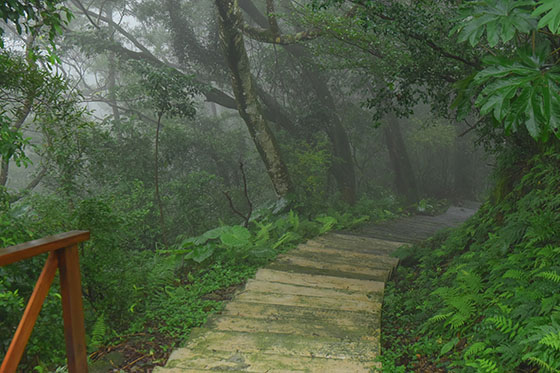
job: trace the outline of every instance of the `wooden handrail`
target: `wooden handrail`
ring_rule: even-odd
[[[80,272],[78,250],[78,243],[88,240],[90,236],[89,231],[72,231],[0,249],[0,266],[6,265],[48,252],[49,255],[37,282],[0,368],[0,373],[15,373],[41,308],[58,269],[60,276],[64,329],[69,373],[88,373],[87,361]]]

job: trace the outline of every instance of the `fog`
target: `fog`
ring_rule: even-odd
[[[410,26],[399,27],[381,16],[382,23],[371,23],[362,6],[349,2],[277,0],[113,0],[63,1],[74,16],[49,37],[48,22],[28,21],[38,29],[19,32],[12,22],[2,23],[5,62],[1,80],[2,122],[14,137],[2,155],[0,182],[4,207],[3,247],[74,228],[92,231],[92,239],[82,252],[87,332],[95,342],[91,350],[95,359],[106,355],[103,348],[123,335],[136,335],[150,329],[163,347],[178,342],[181,329],[200,325],[206,314],[219,309],[204,296],[239,283],[286,247],[325,231],[412,214],[436,215],[449,208],[487,199],[496,150],[477,111],[465,112],[457,103],[456,85],[470,74],[475,53],[449,41],[449,32],[440,32],[437,24],[410,37]],[[62,337],[43,325],[32,343],[36,353],[23,362],[29,370],[39,361],[52,368],[60,359],[60,352],[47,353],[44,344]],[[167,321],[171,299],[188,308],[193,321]],[[38,266],[1,271],[15,288],[19,273],[38,274]],[[157,348],[153,360],[160,364],[168,349]],[[204,289],[194,291],[200,279],[213,278],[212,286],[200,280]],[[227,280],[220,277],[230,265],[235,269]],[[217,227],[226,227],[227,239],[215,232]],[[183,285],[194,293],[177,292]]]

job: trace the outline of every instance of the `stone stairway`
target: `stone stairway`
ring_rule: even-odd
[[[363,226],[354,234],[330,233],[309,241],[286,254],[281,255],[272,263],[257,273],[225,308],[223,312],[212,317],[203,328],[194,329],[186,346],[172,353],[165,367],[156,368],[155,373],[206,372],[211,371],[246,372],[369,372],[376,364],[374,360],[379,352],[380,316],[384,286],[397,264],[397,260],[389,255],[399,246],[424,240],[442,228],[457,226],[475,213],[479,205],[473,201],[459,206],[452,206],[444,214],[437,216],[414,216]]]
[[[259,270],[254,279],[249,280],[243,290],[238,292],[222,313],[213,316],[204,327],[195,329],[186,345],[172,353],[165,367],[155,368],[157,373],[223,371],[234,372],[369,372],[376,364],[374,360],[379,351],[380,315],[384,286],[391,273],[398,261],[389,254],[404,243],[348,234],[330,233],[300,245],[286,254],[281,255],[267,267]]]

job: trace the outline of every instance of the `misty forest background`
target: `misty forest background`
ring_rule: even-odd
[[[403,262],[386,293],[383,326],[383,370],[390,372],[426,371],[557,372],[560,368],[560,215],[560,160],[558,149],[560,118],[560,5],[554,0],[418,0],[383,2],[360,0],[197,0],[51,0],[43,1],[7,1],[0,4],[1,25],[0,82],[0,243],[3,247],[73,229],[91,230],[92,238],[80,249],[90,363],[99,370],[146,371],[165,362],[167,355],[228,298],[233,290],[279,253],[317,234],[411,214],[435,214],[464,201],[485,202],[477,214],[465,225],[398,253]],[[64,371],[65,358],[60,300],[55,286],[46,301],[20,367],[24,371]],[[43,257],[0,268],[0,357],[5,353],[43,262]]]

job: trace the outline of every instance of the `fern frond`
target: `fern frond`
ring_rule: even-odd
[[[504,273],[502,277],[505,278],[509,278],[517,280],[523,280],[527,277],[527,273],[525,271],[513,269],[510,269]]]
[[[532,356],[525,359],[532,363],[549,372],[553,372],[555,373],[559,372],[559,371],[543,360],[533,356]]]
[[[103,344],[107,329],[103,313],[96,320],[94,324],[92,329],[91,334],[90,346],[96,349],[100,347]]]
[[[486,322],[491,323],[497,327],[500,331],[506,334],[510,334],[509,335],[511,339],[516,334],[519,327],[519,323],[514,323],[513,320],[504,316],[496,316],[485,319]]]
[[[482,351],[486,348],[486,344],[483,342],[476,342],[466,349],[464,353],[464,357],[465,359],[469,359],[472,355],[476,355]]]
[[[448,312],[450,313],[440,314],[436,315],[432,317],[427,321],[431,322],[440,322],[445,320],[449,318],[453,313],[454,312]]]
[[[556,333],[552,333],[548,334],[542,338],[539,342],[541,344],[545,345],[554,349],[558,351],[560,351],[560,332]]]
[[[483,286],[481,277],[477,274],[473,272],[468,272],[464,270],[461,270],[458,275],[457,278],[463,287],[469,290],[474,293],[477,293],[482,290]]]
[[[491,373],[498,373],[499,371],[496,362],[486,359],[478,359],[473,362],[471,362],[467,363],[467,366],[473,367],[477,369],[478,372]]]
[[[546,279],[552,281],[556,283],[560,283],[560,275],[558,274],[554,271],[545,271],[534,275],[537,277],[545,278]]]

